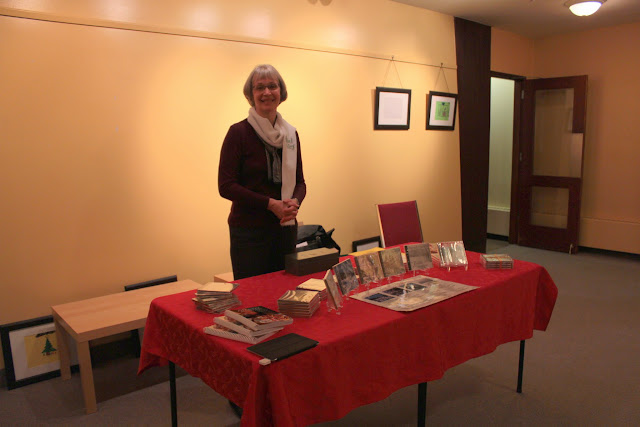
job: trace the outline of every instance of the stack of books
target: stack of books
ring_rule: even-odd
[[[509,255],[503,254],[482,254],[481,257],[481,263],[485,269],[513,269],[513,259]]]
[[[210,282],[196,290],[195,297],[191,299],[193,300],[197,309],[212,313],[221,313],[230,308],[238,305],[241,303],[237,296],[231,292],[237,287],[237,284],[232,283],[214,282]]]
[[[239,341],[255,344],[268,338],[284,328],[287,325],[292,323],[293,319],[289,316],[261,306],[240,309],[226,310],[224,316],[216,317],[213,325],[204,328],[205,333]]]
[[[327,298],[327,291],[326,286],[324,280],[320,279],[308,279],[308,280],[299,285],[298,285],[296,289],[315,291],[319,293],[320,300],[323,300]]]
[[[320,297],[319,292],[308,290],[296,289],[287,291],[278,300],[278,309],[283,313],[293,317],[311,317],[318,308],[320,304]]]

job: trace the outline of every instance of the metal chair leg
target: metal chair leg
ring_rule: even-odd
[[[418,419],[417,423],[418,427],[422,427],[426,425],[426,410],[427,388],[427,382],[422,383],[418,384],[418,415],[417,419]]]
[[[171,412],[171,421],[173,427],[177,427],[177,404],[176,383],[175,364],[169,360],[170,385]]]
[[[517,387],[517,391],[518,393],[522,393],[522,381],[523,377],[524,359],[525,344],[525,340],[521,340],[520,343],[519,364],[518,374]]]

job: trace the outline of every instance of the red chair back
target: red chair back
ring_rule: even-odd
[[[376,205],[380,227],[381,237],[383,247],[388,247],[403,243],[416,242],[423,242],[423,238],[416,200],[412,201]]]

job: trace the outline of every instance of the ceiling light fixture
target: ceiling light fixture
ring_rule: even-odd
[[[601,6],[607,0],[569,0],[563,4],[568,7],[572,13],[578,16],[589,16],[595,13]]]

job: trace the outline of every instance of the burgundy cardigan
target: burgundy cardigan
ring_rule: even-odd
[[[267,209],[269,197],[281,201],[281,184],[276,184],[269,181],[267,173],[267,160],[264,144],[246,119],[231,126],[223,142],[220,157],[218,180],[219,195],[233,202],[228,220],[229,225],[233,227],[246,227],[251,228],[258,227],[279,226],[279,219],[272,212]],[[296,183],[292,197],[297,199],[301,204],[306,194],[306,186],[303,173],[299,138],[296,131],[297,149]]]

